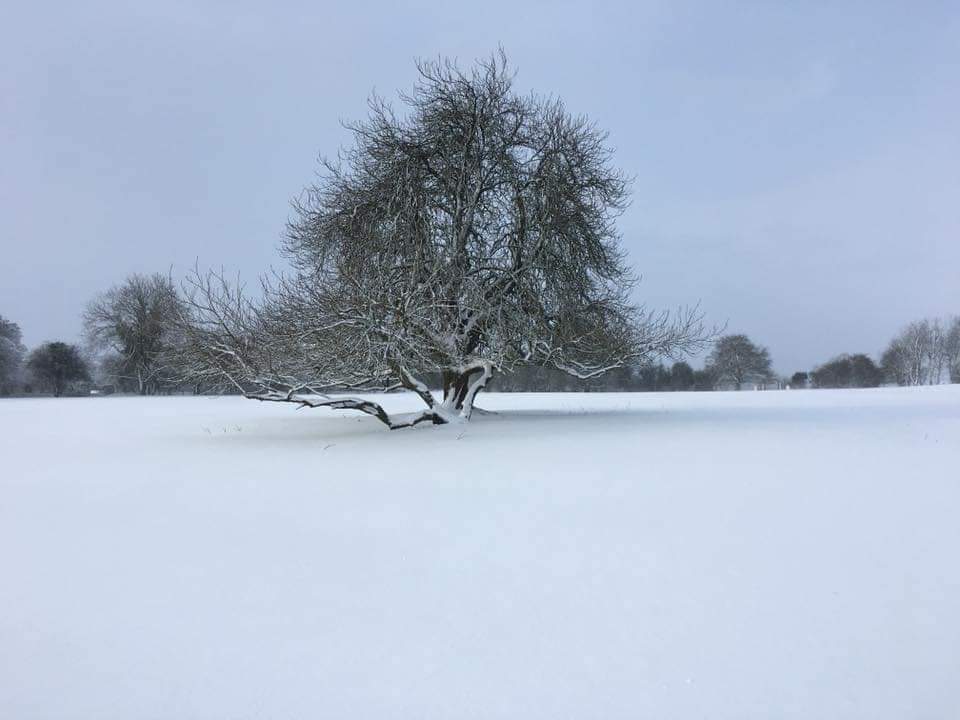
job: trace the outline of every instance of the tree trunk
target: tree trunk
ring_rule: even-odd
[[[477,395],[487,384],[492,377],[493,370],[489,364],[485,363],[481,365],[472,367],[462,372],[448,370],[443,372],[443,407],[446,411],[455,413],[464,419],[469,419],[473,410],[473,404]]]
[[[443,401],[444,405],[458,411],[463,409],[463,403],[469,389],[471,376],[477,372],[472,370],[465,373],[444,372],[444,392]]]
[[[445,405],[449,402],[458,374],[452,371],[444,370],[442,373],[442,379],[443,401]]]

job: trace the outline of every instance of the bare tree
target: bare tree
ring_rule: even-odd
[[[928,369],[927,376],[927,383],[931,385],[939,383],[947,360],[945,343],[946,335],[938,318],[931,321],[925,320],[928,335],[927,340],[925,361]]]
[[[888,379],[900,385],[911,385],[936,384],[944,380],[945,375],[949,377],[957,357],[960,333],[956,328],[959,322],[956,318],[945,328],[938,319],[925,319],[908,324],[892,341],[883,354],[881,364]]]
[[[746,335],[736,334],[719,338],[707,360],[706,367],[717,383],[729,382],[739,391],[744,383],[749,380],[764,382],[773,377],[769,353],[766,348],[755,345]]]
[[[393,428],[470,419],[476,397],[496,371],[507,372],[526,364],[554,367],[579,378],[590,378],[659,355],[677,355],[700,346],[707,338],[697,308],[672,316],[635,307],[628,298],[636,280],[627,266],[615,222],[628,201],[628,181],[612,165],[605,135],[585,118],[569,114],[560,101],[516,94],[503,53],[464,72],[448,61],[418,63],[419,80],[412,92],[400,96],[408,112],[401,117],[382,98],[372,98],[368,120],[349,125],[356,143],[335,161],[324,161],[322,177],[296,201],[282,249],[293,271],[267,280],[257,302],[217,273],[192,277],[184,329],[188,342],[182,356],[191,358],[196,376],[224,378],[252,398],[363,411]],[[421,412],[391,417],[379,403],[363,398],[329,394],[337,391],[404,388],[417,394],[427,407]],[[434,398],[425,380],[439,377],[443,399]]]
[[[944,352],[946,360],[947,370],[950,382],[956,383],[960,383],[960,316],[955,316],[950,321],[946,332],[944,344]]]
[[[122,283],[99,295],[89,303],[83,317],[85,335],[89,346],[102,353],[113,353],[108,362],[121,380],[131,384],[141,394],[152,394],[158,391],[165,379],[164,365],[161,361],[164,351],[170,344],[170,337],[182,312],[176,287],[169,278],[159,274],[147,276],[133,274]]]

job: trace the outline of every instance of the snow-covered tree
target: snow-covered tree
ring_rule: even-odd
[[[751,380],[759,382],[766,381],[773,377],[768,349],[755,345],[746,335],[740,334],[722,336],[718,339],[707,360],[706,367],[716,383],[730,383],[739,391],[745,381]]]
[[[120,385],[130,386],[141,394],[154,394],[168,377],[161,359],[171,343],[171,335],[182,312],[176,287],[169,278],[159,274],[147,276],[133,274],[122,283],[95,297],[87,306],[83,319],[86,339],[91,348],[102,354],[103,365]]]
[[[620,246],[616,220],[628,201],[628,180],[612,166],[605,134],[586,118],[570,114],[560,101],[516,93],[502,53],[467,72],[446,61],[418,63],[419,79],[412,92],[400,95],[407,112],[399,115],[384,99],[372,98],[368,120],[349,125],[356,143],[335,161],[325,161],[320,179],[296,201],[282,249],[293,270],[268,280],[256,302],[217,273],[193,277],[183,356],[191,358],[195,376],[224,378],[252,398],[363,411],[393,428],[470,419],[476,397],[495,373],[531,364],[556,368],[579,378],[590,378],[657,355],[677,355],[699,347],[706,337],[698,310],[681,310],[676,316],[649,312],[630,301],[634,278]],[[401,389],[417,393],[426,408],[406,416],[389,416],[378,402],[329,393],[354,389]],[[439,400],[428,390],[428,378],[438,377],[444,393]]]
[[[22,343],[22,333],[18,324],[0,316],[0,395],[11,394],[18,382],[26,349]]]

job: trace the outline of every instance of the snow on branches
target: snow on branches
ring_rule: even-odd
[[[373,97],[367,120],[349,125],[356,142],[334,161],[324,161],[322,177],[298,199],[281,248],[291,271],[267,279],[256,301],[216,273],[192,277],[189,312],[185,314],[185,355],[198,375],[223,378],[254,399],[364,411],[393,428],[424,422],[443,423],[469,419],[476,397],[496,371],[507,372],[521,364],[548,364],[584,379],[657,355],[676,355],[699,347],[707,338],[697,308],[671,316],[634,307],[629,298],[635,280],[620,246],[615,221],[628,202],[628,180],[612,166],[605,135],[585,118],[569,114],[559,100],[516,94],[502,53],[464,72],[448,61],[418,63],[419,81],[410,93],[400,95],[407,112],[399,116],[384,99]],[[418,394],[427,408],[411,417],[392,418],[374,401],[332,393],[403,388]],[[437,401],[427,387],[426,377],[439,378],[444,395]]]

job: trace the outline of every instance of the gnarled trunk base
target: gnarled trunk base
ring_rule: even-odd
[[[482,362],[459,371],[446,370],[443,374],[443,395],[442,408],[448,412],[453,413],[464,420],[469,420],[474,409],[474,402],[477,395],[489,382],[493,374],[493,369],[490,363]]]

